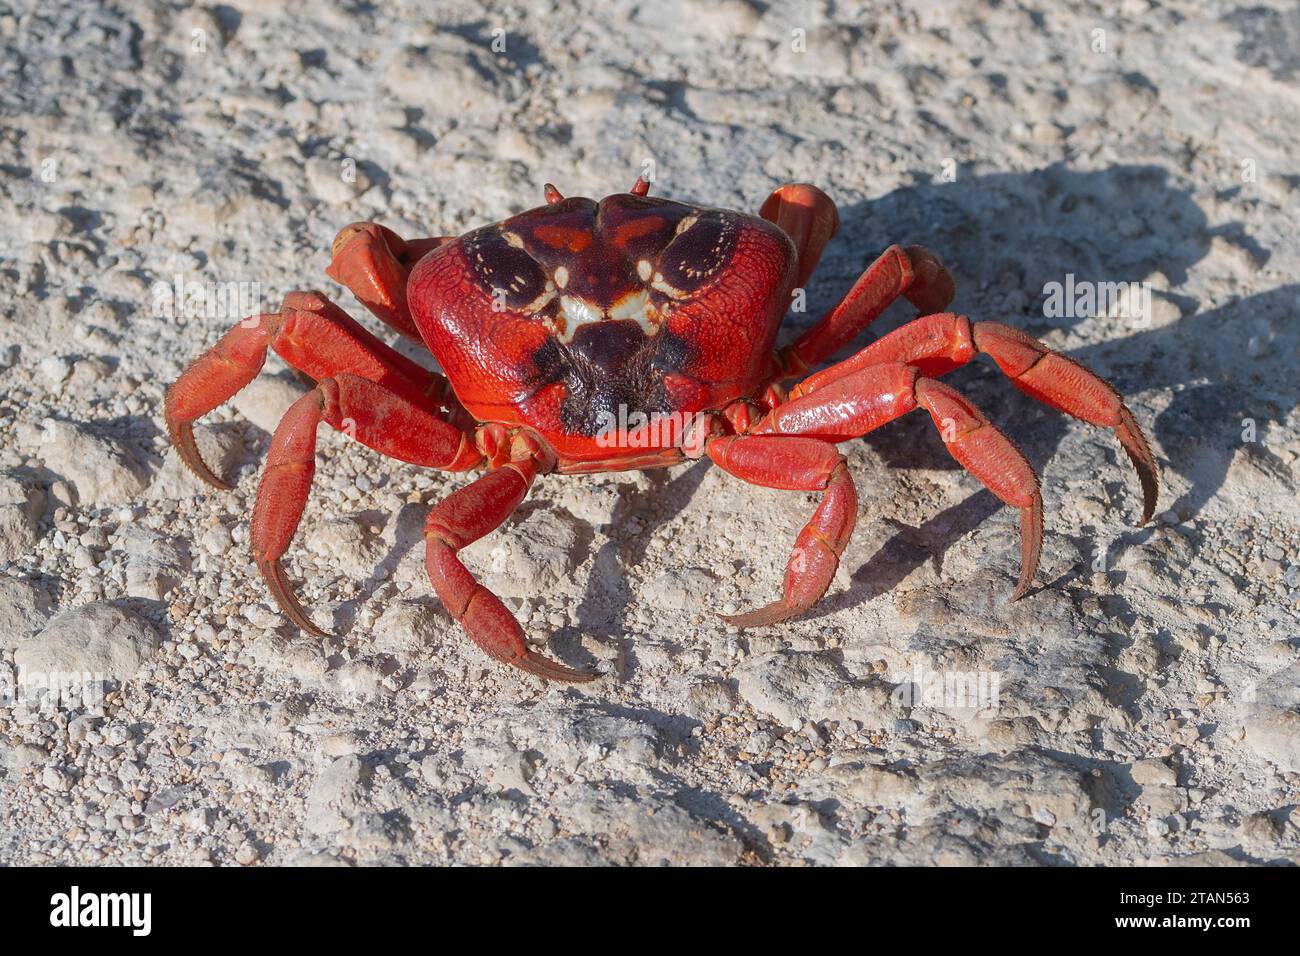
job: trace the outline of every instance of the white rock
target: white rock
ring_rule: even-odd
[[[342,204],[369,188],[370,183],[363,171],[353,159],[316,157],[307,161],[305,171],[307,182],[313,193],[323,201],[334,204]]]
[[[740,694],[756,710],[770,715],[786,726],[802,726],[803,721],[846,720],[854,719],[867,726],[882,726],[897,716],[889,691],[883,684],[852,681],[838,663],[827,655],[816,652],[781,651],[748,659],[735,672]]]
[[[641,599],[652,606],[682,610],[696,608],[710,602],[716,592],[717,582],[712,574],[700,568],[670,568],[658,576],[644,591]]]
[[[109,440],[93,434],[80,425],[48,419],[41,438],[40,453],[47,466],[73,484],[81,503],[98,506],[129,502],[143,492],[149,481],[147,470],[126,451]]]
[[[0,561],[13,561],[32,551],[37,542],[37,522],[45,504],[45,494],[32,480],[13,472],[0,472]]]
[[[302,539],[305,549],[315,554],[334,571],[355,578],[363,578],[372,574],[380,557],[376,541],[354,517],[331,517],[314,525]]]
[[[0,743],[0,763],[15,769],[28,769],[43,765],[49,758],[49,754],[41,747],[30,744],[19,744],[11,749]]]
[[[195,442],[203,459],[214,473],[228,481],[234,481],[233,471],[240,461],[243,450],[236,431],[229,427],[213,428],[200,424],[194,427]],[[182,461],[174,448],[168,448],[162,466],[149,487],[148,497],[154,499],[182,499],[213,492],[213,488],[197,477]]]
[[[476,568],[481,568],[486,558],[489,568],[482,576],[484,583],[501,597],[534,598],[568,579],[576,566],[578,535],[575,521],[566,513],[553,509],[537,508],[518,524],[512,524],[470,546],[463,552]]]
[[[560,498],[561,505],[577,518],[595,527],[607,525],[613,521],[621,496],[620,492],[621,484],[613,481],[599,482],[593,477],[579,476],[568,480]]]
[[[307,795],[305,825],[309,831],[319,834],[329,833],[344,829],[360,810],[363,798],[363,791],[372,774],[371,768],[354,754],[337,758],[317,779]]]
[[[1263,757],[1275,763],[1282,770],[1293,773],[1300,772],[1300,683],[1300,664],[1294,664],[1272,675],[1260,685],[1256,692],[1256,699],[1247,708],[1244,724],[1246,745]]]
[[[0,561],[13,561],[32,551],[37,541],[36,524],[21,507],[0,505]]]
[[[224,554],[232,546],[233,542],[230,530],[223,525],[215,525],[203,534],[200,540],[201,546],[210,554],[217,556]]]
[[[47,765],[42,772],[42,784],[46,789],[58,792],[65,792],[72,789],[73,783],[67,772],[61,768],[51,765]]]
[[[19,642],[40,630],[52,614],[50,596],[42,587],[34,582],[10,577],[0,577],[0,650],[14,649]]]
[[[129,525],[116,535],[116,544],[126,555],[125,586],[129,596],[161,601],[162,597],[185,578],[187,564],[182,543],[138,525]]]
[[[130,678],[158,650],[159,638],[152,625],[137,615],[105,602],[96,602],[64,612],[56,617],[38,634],[20,643],[14,654],[22,682],[26,683],[37,675],[93,675],[97,678],[123,682]]]
[[[570,828],[587,833],[600,833],[607,843],[600,856],[646,866],[722,866],[736,864],[744,848],[735,836],[695,818],[687,811],[670,800],[641,798],[635,801],[592,792],[567,801],[564,810]]]
[[[388,605],[371,630],[374,641],[374,649],[379,652],[403,655],[417,653],[433,645],[449,626],[449,617],[432,603],[412,601],[398,601]]]
[[[267,375],[258,377],[235,396],[231,403],[238,414],[266,432],[273,432],[285,412],[307,390],[295,379],[286,375]]]
[[[1136,762],[1131,766],[1130,770],[1133,781],[1140,786],[1176,786],[1177,778],[1175,771],[1159,759],[1149,759]]]
[[[58,386],[67,378],[71,371],[71,366],[67,360],[57,356],[50,356],[41,360],[37,366],[37,370],[43,380],[50,386]]]
[[[502,106],[497,69],[474,50],[419,49],[407,46],[390,60],[385,76],[394,88],[405,90],[404,101],[411,105],[425,108],[439,115],[460,116],[473,115],[479,118],[479,122],[500,112]]]

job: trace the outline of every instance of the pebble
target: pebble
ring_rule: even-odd
[[[201,547],[210,554],[217,556],[225,554],[233,544],[230,530],[223,525],[214,525],[205,532],[200,541]]]
[[[37,365],[37,369],[41,377],[51,387],[59,386],[69,376],[72,370],[72,366],[66,359],[56,356],[51,356],[41,360]]]

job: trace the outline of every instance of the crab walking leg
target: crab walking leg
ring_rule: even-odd
[[[1080,364],[1054,351],[1020,330],[996,322],[971,322],[967,316],[951,313],[939,313],[919,318],[889,333],[842,362],[810,377],[792,390],[792,398],[807,395],[873,364],[900,362],[916,367],[927,377],[938,377],[970,361],[979,353],[988,354],[1018,389],[1055,409],[1092,424],[1113,429],[1137,472],[1144,498],[1142,525],[1153,515],[1158,497],[1158,471],[1146,438],[1115,388]]]
[[[805,612],[827,591],[857,520],[857,496],[844,459],[831,443],[810,438],[736,435],[711,440],[706,448],[711,459],[726,471],[753,484],[786,490],[823,491],[823,500],[799,534],[787,564],[782,599],[748,613],[722,618],[740,629],[780,623]]]
[[[280,561],[295,534],[308,498],[314,472],[317,429],[321,420],[384,455],[419,465],[451,471],[470,470],[482,461],[471,436],[384,385],[347,373],[321,380],[315,389],[295,402],[284,415],[273,436],[257,494],[251,526],[251,544],[255,561],[272,594],[288,616],[303,630],[321,637],[325,633],[310,621],[288,583]]]
[[[335,238],[332,248],[332,260],[325,273],[348,288],[366,308],[387,324],[402,334],[418,341],[421,337],[409,311],[406,295],[406,288],[410,270],[426,253],[449,241],[452,237],[435,237],[405,241],[391,230],[372,222],[357,222],[344,227]]]
[[[527,493],[535,477],[536,465],[531,458],[512,461],[458,490],[430,511],[426,524],[426,570],[439,599],[477,645],[492,658],[513,665],[533,675],[550,680],[584,682],[599,676],[596,672],[577,671],[527,648],[522,627],[500,599],[476,580],[461,561],[457,552],[500,526],[512,514]]]
[[[804,435],[835,443],[860,436],[919,407],[927,409],[950,454],[1002,501],[1021,510],[1021,572],[1012,600],[1019,598],[1031,583],[1039,563],[1043,533],[1041,497],[1037,475],[1018,449],[967,399],[951,387],[922,375],[916,367],[900,363],[875,364],[840,378],[768,412],[750,434]]]
[[[826,245],[838,230],[839,218],[835,204],[824,192],[811,184],[794,183],[782,185],[771,193],[760,209],[760,216],[781,228],[794,242],[798,257],[798,270],[795,287],[803,288],[815,268]]]
[[[920,246],[901,247],[892,245],[868,268],[834,308],[793,343],[779,351],[783,379],[799,376],[832,355],[864,329],[900,296],[904,296],[924,314],[939,311],[950,303],[954,294],[954,284],[948,272],[934,255]]]
[[[201,458],[194,440],[192,425],[195,420],[224,403],[255,378],[263,366],[269,348],[273,348],[290,365],[318,380],[348,373],[376,382],[416,403],[435,407],[450,391],[444,378],[408,359],[371,334],[336,305],[317,292],[293,292],[286,296],[280,312],[258,315],[241,321],[187,368],[167,392],[164,404],[167,429],[183,461],[204,481],[227,491],[231,486],[213,473]]]

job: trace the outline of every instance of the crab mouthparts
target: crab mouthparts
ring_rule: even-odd
[[[656,334],[665,315],[652,303],[648,290],[638,289],[624,295],[606,309],[597,304],[576,295],[568,294],[561,296],[556,322],[556,335],[562,342],[570,343],[580,327],[608,320],[632,321],[636,323],[647,336]]]

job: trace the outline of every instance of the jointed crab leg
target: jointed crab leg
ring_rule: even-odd
[[[385,455],[419,465],[453,471],[467,470],[482,462],[482,455],[475,449],[471,436],[382,384],[347,373],[322,379],[314,390],[301,398],[286,412],[274,434],[258,490],[251,528],[251,544],[255,560],[274,597],[290,618],[304,630],[317,635],[325,634],[309,620],[286,580],[280,561],[295,533],[307,501],[314,472],[317,427],[322,420]]]
[[[954,294],[953,280],[937,258],[920,246],[901,247],[892,245],[866,270],[840,302],[824,317],[792,344],[779,351],[784,378],[795,377],[830,357],[863,330],[900,296],[904,296],[924,314],[939,311],[950,303]]]
[[[922,406],[929,412],[951,455],[1005,503],[1020,509],[1022,554],[1020,577],[1012,599],[1020,597],[1030,585],[1038,566],[1042,539],[1042,505],[1037,476],[1022,454],[974,405],[948,385],[922,376],[918,368],[900,363],[886,363],[862,368],[768,412],[751,431],[751,435],[799,435],[835,442],[857,437]]]
[[[739,628],[769,625],[797,616],[812,606],[828,589],[857,519],[857,495],[843,456],[828,442],[810,438],[741,435],[718,438],[708,442],[707,451],[712,460],[729,473],[754,484],[788,490],[825,490],[821,503],[798,536],[787,565],[782,600],[744,614],[723,618]]]
[[[168,430],[184,462],[203,480],[227,491],[231,486],[213,473],[203,461],[193,440],[192,422],[228,400],[257,376],[265,361],[268,348],[273,348],[292,366],[319,380],[346,372],[377,382],[412,401],[434,408],[448,390],[445,378],[419,366],[379,340],[334,304],[317,292],[293,292],[286,296],[280,312],[250,317],[234,327],[211,349],[193,362],[167,392],[164,405]]]
[[[1088,369],[1057,353],[1020,330],[996,322],[971,322],[964,314],[940,313],[919,318],[882,337],[851,357],[806,379],[791,391],[792,398],[813,394],[867,367],[883,363],[902,362],[919,369],[924,376],[940,376],[968,362],[981,353],[989,355],[1017,388],[1049,406],[1089,423],[1113,429],[1137,471],[1143,492],[1143,525],[1151,518],[1157,501],[1158,481],[1155,461],[1143,433],[1115,389]]]
[[[498,597],[478,582],[460,560],[456,552],[499,527],[520,504],[534,480],[537,468],[531,457],[514,460],[459,489],[430,511],[426,524],[426,569],[439,599],[479,647],[490,656],[545,679],[585,683],[599,674],[572,669],[527,648],[522,627]]]

